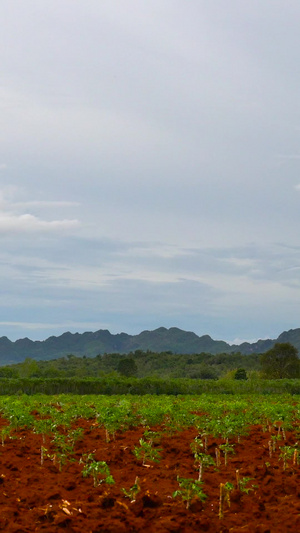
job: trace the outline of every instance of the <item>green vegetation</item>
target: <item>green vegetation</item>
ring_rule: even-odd
[[[260,356],[260,360],[263,372],[267,377],[272,379],[295,378],[299,378],[300,374],[300,362],[297,349],[291,343],[277,343],[275,346]]]
[[[300,394],[300,379],[266,380],[260,379],[243,381],[222,379],[217,381],[183,379],[135,378],[114,377],[110,376],[101,378],[26,378],[20,379],[4,378],[0,379],[0,396],[11,395],[27,395],[46,394],[50,395],[61,394],[74,394],[87,395],[91,394],[106,395],[126,394],[131,395],[178,395],[223,394],[231,395],[244,394],[262,395],[279,394]]]
[[[196,480],[188,478],[180,478],[178,475],[177,479],[180,489],[173,493],[173,498],[180,496],[182,500],[186,502],[186,508],[188,509],[193,498],[197,498],[204,502],[207,497],[203,491],[203,482]]]
[[[288,343],[279,343],[264,354],[243,355],[238,353],[212,355],[207,353],[193,354],[173,354],[169,352],[157,353],[138,350],[127,355],[116,353],[98,355],[93,358],[84,356],[78,357],[70,354],[66,357],[49,361],[36,361],[30,358],[21,363],[0,368],[0,394],[34,394],[38,393],[53,394],[65,393],[86,394],[202,394],[210,391],[230,394],[243,393],[266,394],[288,392],[295,394],[300,394],[300,364],[295,347]],[[107,428],[108,433],[115,430]]]
[[[133,358],[125,357],[124,358],[120,360],[117,367],[117,371],[122,375],[127,377],[131,377],[136,375],[137,373],[137,366],[135,361]]]
[[[102,483],[110,484],[110,485],[115,483],[113,476],[111,475],[109,467],[105,461],[96,461],[94,455],[95,454],[84,454],[82,460],[84,466],[82,472],[83,477],[89,477],[89,476],[93,477],[94,487],[96,487]]]
[[[140,478],[136,477],[134,485],[127,490],[128,489],[123,488],[121,489],[124,495],[130,499],[133,503],[135,500],[137,495],[140,491],[139,479]]]
[[[239,480],[238,485],[238,489],[242,492],[249,494],[250,491],[254,490],[257,486],[252,484],[250,487],[248,484],[251,480],[252,481],[253,478],[249,477],[244,477],[240,479]]]
[[[225,442],[219,446],[228,453],[233,452],[226,447],[233,447],[238,442],[240,434],[247,435],[247,428],[254,424],[260,424],[263,431],[269,431],[271,435],[280,440],[285,439],[282,428],[292,428],[299,419],[300,407],[300,398],[286,394],[280,396],[273,394],[266,397],[259,395],[236,395],[220,394],[211,394],[176,396],[164,395],[159,396],[151,395],[138,396],[130,395],[89,395],[85,396],[69,394],[50,396],[44,395],[0,396],[0,414],[8,422],[3,428],[4,440],[13,436],[14,432],[24,428],[46,435],[55,449],[70,455],[74,454],[74,446],[82,437],[82,428],[72,429],[72,423],[80,418],[96,421],[96,427],[106,429],[111,420],[111,414],[114,413],[114,426],[116,431],[124,431],[129,427],[144,426],[144,435],[140,440],[138,449],[143,448],[151,454],[153,449],[160,451],[156,446],[161,441],[162,433],[148,428],[158,425],[165,427],[164,434],[172,434],[173,428],[195,427],[198,433],[200,427],[206,427],[203,437],[197,436],[190,445],[192,453],[199,455],[205,450],[204,436],[208,434],[215,438],[221,438]],[[84,455],[84,463],[91,462],[92,457]],[[32,413],[36,413],[42,419],[36,419]]]
[[[235,373],[234,375],[234,379],[239,380],[246,380],[247,378],[247,374],[245,369],[243,368],[238,368]]]
[[[165,352],[154,352],[137,350],[126,355],[115,353],[101,355],[99,354],[95,357],[80,357],[70,354],[65,357],[48,361],[41,360],[37,361],[27,357],[24,362],[13,365],[0,367],[0,378],[60,378],[91,377],[118,376],[143,378],[150,377],[158,377],[168,379],[185,378],[192,379],[215,380],[225,377],[227,373],[231,371],[235,373],[241,366],[248,375],[250,380],[254,372],[259,372],[260,368],[259,354],[245,355],[238,353],[229,354],[223,353],[215,355],[208,353],[182,354],[175,354],[169,351]]]
[[[153,447],[151,442],[147,442],[142,437],[139,441],[139,446],[135,446],[133,452],[135,456],[138,460],[142,460],[142,464],[145,465],[146,461],[157,462],[159,462],[160,458],[159,450],[154,448]]]
[[[118,493],[134,501],[140,492],[141,501],[151,496],[147,486],[147,471],[166,468],[172,477],[172,485],[166,498],[178,498],[187,509],[197,512],[207,505],[213,506],[211,486],[215,497],[220,483],[219,518],[224,519],[234,497],[242,498],[241,502],[246,504],[247,498],[256,498],[257,474],[263,479],[265,468],[271,473],[279,472],[286,488],[292,475],[296,480],[298,473],[298,433],[300,414],[300,396],[269,394],[268,396],[245,393],[250,381],[232,379],[231,386],[244,388],[243,394],[226,394],[176,395],[80,395],[64,394],[49,396],[43,394],[10,396],[0,396],[0,413],[2,421],[2,453],[4,457],[11,439],[20,439],[19,444],[25,448],[27,438],[32,439],[32,433],[41,435],[40,455],[34,449],[33,460],[40,462],[39,467],[46,475],[50,460],[51,471],[77,472],[77,481],[82,475],[93,492],[95,490],[99,509],[101,500],[98,488],[102,484],[104,497],[110,494],[110,487],[114,486],[113,498],[118,498]],[[240,443],[240,435],[255,437],[260,453],[244,454],[248,438]],[[130,476],[119,475],[122,468],[130,463]],[[133,443],[131,432],[135,429],[136,439]],[[253,468],[249,468],[249,457],[253,459]],[[128,458],[134,455],[136,459],[131,464]],[[125,433],[130,428],[128,440]],[[172,462],[168,459],[172,450]],[[125,478],[127,487],[122,487]],[[216,461],[212,458],[216,451]],[[280,385],[285,381],[277,380]],[[122,455],[117,451],[123,449]]]

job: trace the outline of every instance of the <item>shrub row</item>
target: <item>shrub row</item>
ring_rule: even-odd
[[[117,394],[132,394],[137,395],[150,394],[159,395],[163,394],[172,395],[179,395],[190,394],[195,395],[205,393],[232,394],[296,394],[300,394],[300,379],[258,380],[239,381],[233,380],[223,380],[215,381],[183,379],[135,378],[110,377],[106,378],[0,378],[0,395],[37,394],[77,394],[81,395],[90,394],[112,395]]]

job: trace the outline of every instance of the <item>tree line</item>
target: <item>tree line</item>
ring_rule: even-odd
[[[193,380],[210,380],[231,379],[242,380],[264,378],[272,379],[295,378],[300,377],[300,366],[297,349],[289,343],[278,343],[269,350],[262,354],[241,355],[241,353],[221,354],[214,355],[205,353],[195,354],[174,354],[170,351],[159,353],[148,351],[137,350],[126,355],[117,353],[106,354],[93,357],[80,357],[70,354],[65,357],[44,361],[37,361],[29,356],[21,363],[0,367],[0,378],[44,378],[48,379],[65,378],[92,378],[115,377],[119,376],[141,378],[161,378],[166,380],[182,378]]]

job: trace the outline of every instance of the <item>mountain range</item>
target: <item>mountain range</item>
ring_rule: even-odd
[[[221,340],[214,340],[208,335],[199,336],[192,332],[188,332],[175,327],[169,328],[161,327],[152,331],[144,331],[137,335],[131,335],[124,333],[112,334],[107,330],[99,330],[95,332],[75,333],[66,332],[59,336],[52,336],[43,341],[33,341],[27,338],[11,341],[5,336],[0,338],[0,365],[14,364],[22,361],[28,357],[37,360],[47,360],[72,355],[93,357],[99,354],[110,353],[120,353],[124,354],[138,350],[146,351],[161,352],[169,351],[182,354],[205,353],[215,354],[222,353],[234,353],[238,352],[242,354],[263,353],[272,347],[275,343],[290,342],[300,351],[300,328],[288,330],[282,333],[275,339],[258,340],[254,343],[245,342],[239,345],[231,345]]]

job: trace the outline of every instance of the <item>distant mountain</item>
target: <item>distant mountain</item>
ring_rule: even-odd
[[[290,342],[300,351],[300,328],[281,333],[277,339],[258,340],[254,343],[243,343],[239,345],[231,345],[221,340],[214,340],[208,335],[198,336],[194,333],[185,331],[175,327],[168,329],[162,327],[152,331],[144,331],[137,335],[129,335],[125,333],[112,334],[107,330],[101,330],[94,332],[86,332],[82,334],[67,332],[58,337],[52,336],[43,341],[32,341],[28,338],[20,339],[14,342],[5,337],[0,337],[0,365],[12,364],[23,361],[27,357],[39,360],[47,360],[66,356],[70,354],[81,356],[85,355],[91,357],[105,353],[127,353],[138,350],[160,352],[171,351],[175,353],[189,354],[196,353],[212,353],[210,354],[241,352],[242,354],[263,353],[273,346],[277,342]]]

